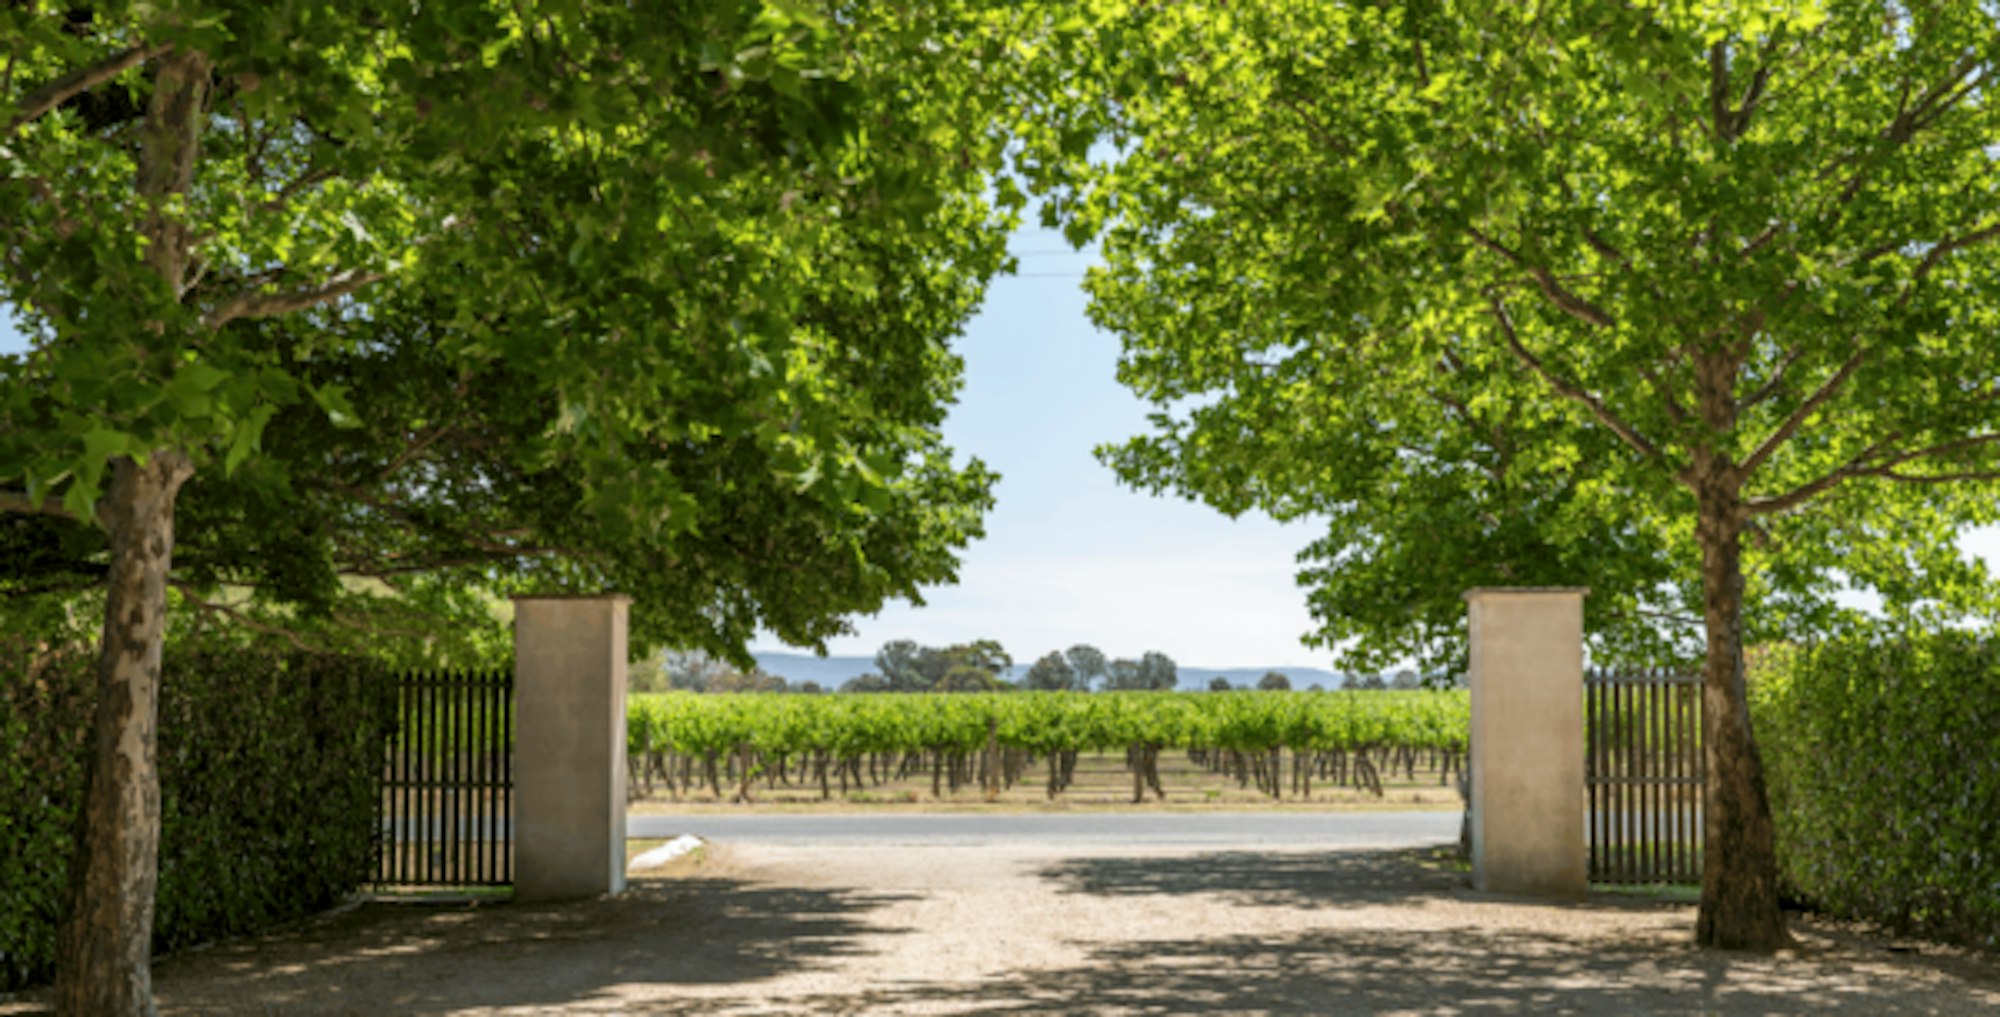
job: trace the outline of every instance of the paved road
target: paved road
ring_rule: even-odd
[[[885,845],[959,846],[1030,843],[1127,845],[1150,847],[1247,847],[1290,846],[1384,848],[1454,842],[1462,819],[1459,811],[1399,811],[1395,812],[1245,813],[1066,814],[726,815],[629,815],[626,827],[631,838],[663,838],[688,833],[716,842],[777,844],[870,842]]]

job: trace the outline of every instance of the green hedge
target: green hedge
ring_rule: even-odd
[[[1791,893],[1828,912],[1882,923],[1899,931],[1991,947],[2000,946],[2000,640],[1948,631],[1911,637],[1847,640],[1772,653],[1757,666],[1751,692],[1777,827],[1782,875]]]
[[[162,837],[154,948],[161,951],[258,928],[330,907],[370,877],[376,834],[374,823],[391,686],[378,666],[361,660],[233,649],[170,652],[163,684],[158,751],[162,788]],[[23,648],[0,646],[0,901],[0,991],[47,980],[53,972],[55,926],[64,897],[93,691],[90,656],[79,654],[31,665],[34,656]]]

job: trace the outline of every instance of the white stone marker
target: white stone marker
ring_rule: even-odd
[[[516,690],[515,797],[515,899],[521,901],[568,899],[620,893],[625,889],[626,724],[625,709],[629,599],[623,595],[582,597],[515,597]]]
[[[1471,842],[1474,888],[1484,891],[1554,898],[1581,898],[1587,890],[1582,659],[1582,605],[1587,588],[1498,588],[1468,590],[1471,716]]]

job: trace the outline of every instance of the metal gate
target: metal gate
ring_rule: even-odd
[[[514,683],[511,669],[480,672],[421,672],[399,675],[394,729],[389,738],[383,790],[379,802],[381,835],[376,870],[376,885],[465,887],[509,885],[513,878],[512,806],[513,782]]]
[[[1700,881],[1705,762],[1701,739],[1703,704],[1700,676],[1651,672],[1592,672],[1586,676],[1586,783],[1588,799],[1589,880],[1606,883],[1695,883]]]

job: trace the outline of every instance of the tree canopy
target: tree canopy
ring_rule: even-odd
[[[1477,585],[1589,584],[1589,626],[1599,653],[1706,654],[1710,783],[1701,942],[1762,947],[1781,942],[1767,806],[1742,694],[1742,642],[1828,625],[1844,584],[1875,589],[1902,613],[1991,611],[1992,582],[1952,544],[1962,525],[1992,521],[2000,469],[2000,166],[2000,111],[1989,97],[2000,46],[1989,6],[1974,2],[1640,4],[1571,0],[1525,6],[1443,3],[1303,4],[1096,5],[1072,63],[1090,71],[1051,82],[1027,162],[1074,240],[1101,235],[1106,265],[1089,279],[1093,319],[1124,338],[1121,379],[1159,407],[1154,432],[1105,453],[1130,483],[1199,497],[1222,509],[1328,518],[1305,575],[1326,643],[1352,639],[1350,666],[1414,654],[1429,668],[1458,654],[1459,591]]]
[[[157,808],[149,739],[169,590],[259,626],[367,617],[380,600],[419,610],[474,592],[624,589],[638,596],[636,636],[736,656],[756,628],[809,644],[841,630],[841,616],[952,578],[956,549],[977,534],[992,478],[979,464],[953,465],[936,432],[960,369],[948,344],[1000,266],[1019,193],[988,184],[1004,141],[993,97],[1016,55],[1004,5],[750,2],[645,8],[543,3],[378,4],[112,3],[61,8],[30,2],[0,12],[6,47],[0,97],[0,298],[26,322],[28,353],[0,358],[0,509],[102,526],[41,573],[67,582],[101,568],[106,611],[88,824],[58,1001],[65,1012],[126,1013],[150,1010],[145,969]]]
[[[7,360],[0,479],[29,508],[57,495],[71,516],[90,514],[106,463],[126,452],[173,445],[195,459],[175,581],[193,597],[223,585],[255,589],[277,617],[360,619],[389,592],[454,579],[495,589],[623,589],[634,593],[639,637],[732,652],[759,626],[805,645],[842,630],[839,616],[951,577],[954,548],[977,535],[992,477],[976,463],[954,468],[935,431],[959,378],[947,347],[1000,263],[1011,214],[984,185],[998,142],[972,106],[969,77],[999,49],[969,42],[924,59],[901,50],[976,21],[950,7],[921,23],[858,16],[840,27],[801,8],[794,20],[748,5],[665,26],[606,12],[548,17],[525,29],[498,7],[443,23],[378,16],[315,23],[278,47],[256,32],[219,46],[191,180],[191,278],[162,341],[99,306],[134,269],[118,253],[136,203],[124,145],[139,130],[151,56],[13,128],[11,196],[28,215],[9,231],[5,298],[25,313],[34,349]],[[12,79],[26,84],[115,41],[140,14],[99,6],[83,24],[48,15],[23,21],[31,46]],[[361,37],[387,46],[386,65],[332,51]],[[354,88],[357,111],[330,107],[323,92]],[[317,39],[328,50],[301,67],[287,54]],[[492,95],[525,94],[519,109],[495,110]],[[174,46],[166,17],[143,28]],[[564,74],[588,65],[600,73],[586,84]],[[227,8],[206,15],[234,32]]]
[[[1023,683],[1026,689],[1038,691],[1065,691],[1079,688],[1075,670],[1060,651],[1051,651],[1040,658],[1029,668]]]

